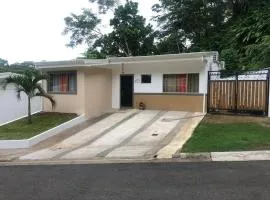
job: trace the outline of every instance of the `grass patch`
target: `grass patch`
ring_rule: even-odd
[[[75,114],[52,113],[47,113],[46,112],[42,113],[39,113],[32,116],[32,119],[33,123],[28,125],[27,118],[24,118],[10,123],[2,126],[0,126],[0,140],[12,140],[27,139],[39,134],[50,129],[55,127],[76,117],[78,116]]]
[[[229,116],[207,115],[205,118],[194,131],[193,135],[182,148],[182,152],[214,152],[233,151],[237,151],[270,149],[270,120],[266,118],[253,117],[235,116]]]

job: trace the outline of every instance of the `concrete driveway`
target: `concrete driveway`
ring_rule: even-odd
[[[185,127],[196,114],[187,112],[171,111],[147,110],[143,111],[133,110],[126,110],[117,112],[103,119],[83,130],[51,147],[42,149],[20,157],[19,160],[59,160],[90,159],[149,159],[157,156],[158,151],[170,143],[183,127]]]

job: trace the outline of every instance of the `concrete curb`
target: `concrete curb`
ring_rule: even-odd
[[[82,115],[60,125],[42,133],[31,138],[22,140],[0,140],[0,149],[18,149],[29,148],[34,145],[39,143],[68,129],[85,121],[86,121],[86,119],[84,115]]]
[[[207,153],[207,152],[205,153],[185,153],[175,154],[174,153],[173,158],[179,158],[183,160],[193,160],[208,161],[212,161],[211,158],[211,153]]]
[[[236,161],[265,161],[270,160],[270,150],[266,151],[244,151],[220,152],[216,152],[188,153],[181,153],[177,152],[177,153],[173,155],[173,158],[177,158],[183,161],[195,161],[193,160],[200,161],[210,161],[217,162]]]

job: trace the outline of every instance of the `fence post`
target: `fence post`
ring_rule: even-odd
[[[210,75],[210,71],[208,71],[207,87],[207,113],[209,113],[210,109],[209,111],[210,99],[210,82],[211,80]],[[205,95],[204,98],[205,100]]]
[[[236,72],[235,75],[236,76],[235,83],[235,113],[239,112],[238,111],[238,72]]]

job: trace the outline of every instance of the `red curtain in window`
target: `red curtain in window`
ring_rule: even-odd
[[[178,92],[187,92],[187,75],[185,74],[182,74],[178,75],[177,79],[178,87]]]
[[[60,91],[63,92],[68,92],[68,75],[66,74],[64,74],[60,76]]]

